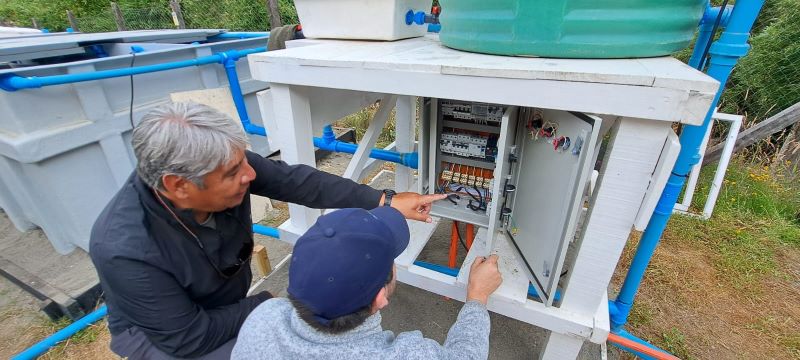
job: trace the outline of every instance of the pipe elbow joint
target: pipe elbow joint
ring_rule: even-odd
[[[248,122],[244,123],[243,126],[246,132],[250,134],[265,136],[267,136],[266,129],[263,127],[253,124],[248,121]]]
[[[0,75],[0,89],[11,92],[18,90],[18,89],[14,84],[14,78],[17,76],[15,75],[7,74],[9,75]]]
[[[609,318],[611,325],[612,331],[615,331],[623,327],[626,322],[631,309],[633,305],[617,301],[609,301]]]
[[[16,91],[22,89],[37,88],[41,88],[43,85],[41,79],[35,76],[29,77],[22,77],[12,74],[8,74],[4,75],[0,75],[0,89],[11,92]]]
[[[708,4],[700,22],[700,25],[711,24],[715,23],[720,11],[723,11],[722,17],[720,20],[720,27],[726,27],[730,19],[731,14],[734,6],[728,5],[723,9],[720,7],[712,7]]]

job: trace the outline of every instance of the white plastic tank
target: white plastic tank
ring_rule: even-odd
[[[427,25],[406,24],[406,13],[410,10],[414,12],[430,12],[432,0],[295,0],[295,5],[303,30],[304,36],[310,38],[381,40],[387,41],[424,36],[427,31]]]
[[[135,162],[130,143],[131,127],[130,121],[131,79],[125,76],[107,79],[13,91],[0,90],[0,173],[0,205],[20,232],[40,226],[58,253],[65,254],[78,247],[88,250],[89,234],[96,217],[132,172]],[[178,43],[162,43],[150,38],[147,42],[127,42],[125,37],[112,35],[92,34],[56,35],[65,40],[54,46],[40,48],[42,54],[51,56],[37,65],[29,67],[32,58],[4,70],[0,64],[0,75],[11,73],[22,77],[58,75],[131,67],[131,46],[141,46],[145,51],[136,55],[134,66],[150,65],[192,59],[232,49],[240,50],[266,46],[266,38],[237,39],[196,43],[192,39]],[[152,108],[169,101],[171,93],[228,86],[223,65],[211,64],[136,75],[133,77],[134,95],[132,114],[135,122]],[[237,61],[237,71],[251,120],[254,124],[262,125],[261,117],[255,95],[268,87],[267,83],[251,79],[247,60]],[[72,52],[71,48],[63,45],[82,37],[108,37],[109,41],[98,40],[107,56],[70,61],[75,54],[52,56],[57,53]],[[269,151],[266,137],[251,136],[252,148],[263,155]],[[8,57],[21,49],[8,46],[13,40],[0,40],[0,56]],[[202,40],[221,31],[217,30],[194,30]],[[126,32],[127,39],[137,40],[135,34],[144,32]],[[162,31],[174,39],[180,31]]]

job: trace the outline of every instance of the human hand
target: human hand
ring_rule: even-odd
[[[391,206],[401,212],[405,218],[414,220],[423,221],[430,223],[432,219],[429,214],[430,213],[431,205],[434,201],[442,200],[446,198],[446,194],[436,194],[422,195],[412,192],[401,192],[403,193],[398,193],[392,197]],[[385,195],[381,199],[380,204],[383,205]]]
[[[467,289],[467,300],[474,300],[486,305],[488,301],[488,297],[502,284],[502,277],[499,271],[497,262],[498,260],[498,255],[492,255],[488,257],[477,257],[471,266]]]

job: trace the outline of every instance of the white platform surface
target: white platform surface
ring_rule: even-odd
[[[289,49],[249,55],[254,77],[280,83],[420,96],[476,100],[474,86],[506,91],[487,91],[484,101],[511,105],[530,106],[696,124],[701,122],[719,85],[716,80],[671,57],[632,59],[563,59],[496,56],[459,51],[442,46],[435,34],[424,37],[390,42],[327,40],[298,40]]]

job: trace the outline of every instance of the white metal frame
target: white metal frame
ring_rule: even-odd
[[[686,214],[700,217],[707,220],[711,217],[727,170],[728,165],[732,156],[736,140],[742,126],[743,116],[724,113],[719,113],[715,111],[712,117],[712,121],[701,145],[699,162],[693,167],[685,189],[682,201],[676,204],[673,210],[674,213]],[[710,187],[708,196],[700,214],[696,214],[689,211],[697,185],[702,165],[703,156],[705,153],[714,124],[713,120],[718,120],[730,123],[730,128],[724,141],[725,144]]]
[[[549,307],[526,298],[528,280],[521,269],[521,261],[504,236],[497,236],[490,249],[485,229],[479,230],[458,277],[454,278],[413,264],[439,222],[427,223],[409,221],[411,239],[408,248],[396,260],[399,281],[461,301],[465,300],[470,258],[499,253],[504,283],[489,299],[488,308],[493,311],[552,331],[539,355],[544,359],[575,359],[585,340],[603,344],[609,332],[607,288],[651,182],[657,177],[656,168],[674,121],[696,124],[709,105],[719,84],[713,80],[671,58],[586,61],[555,59],[507,58],[460,52],[442,47],[434,36],[386,43],[309,40],[308,46],[250,56],[251,69],[256,79],[270,81],[271,89],[259,95],[262,109],[269,109],[274,115],[264,117],[278,133],[270,135],[281,139],[282,158],[289,163],[315,166],[311,136],[325,123],[339,118],[338,114],[355,112],[365,104],[346,99],[354,94],[374,94],[390,101],[397,94],[397,127],[395,148],[402,152],[413,148],[416,130],[415,97],[443,98],[587,112],[608,115],[610,132],[606,154],[580,233],[560,305]],[[292,243],[313,223],[321,211],[289,204],[290,219],[280,226],[281,240]],[[399,191],[416,188],[412,171],[399,165],[395,180]],[[351,160],[358,163],[367,155],[363,152]],[[333,106],[331,97],[341,100]],[[379,118],[369,126],[381,123]]]

